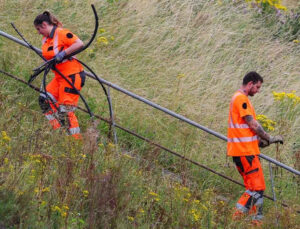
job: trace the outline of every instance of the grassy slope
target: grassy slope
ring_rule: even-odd
[[[271,94],[272,90],[285,91],[295,90],[299,95],[299,46],[280,40],[273,39],[269,29],[262,26],[262,19],[253,19],[253,13],[248,11],[243,5],[220,4],[204,1],[153,1],[131,0],[113,4],[97,3],[96,6],[101,15],[100,25],[107,31],[99,35],[109,38],[109,46],[95,42],[91,48],[90,55],[82,54],[80,58],[90,64],[102,77],[196,121],[226,135],[226,126],[228,103],[232,94],[239,86],[241,78],[247,71],[256,70],[264,76],[265,82],[262,92],[253,99],[257,112],[266,114],[276,120],[273,100]],[[165,115],[127,97],[117,92],[112,91],[115,114],[118,122],[138,131],[191,158],[238,178],[235,170],[231,164],[229,169],[225,157],[225,143],[220,141],[182,123],[170,119]],[[11,34],[15,34],[7,23],[13,21],[34,45],[40,46],[40,39],[32,26],[33,17],[44,9],[51,9],[65,25],[86,41],[92,30],[92,16],[88,7],[89,1],[76,3],[66,0],[58,4],[53,1],[0,1],[5,10],[0,13],[6,19],[0,21],[1,29]],[[28,78],[31,69],[40,62],[31,52],[0,37],[2,69]],[[154,154],[161,163],[176,171],[181,170],[182,176],[199,176],[199,171],[190,169],[190,166],[165,156],[162,152],[157,152],[138,141],[120,133],[118,134],[124,145],[130,144],[131,149],[142,149],[145,155]],[[38,106],[32,99],[32,92],[11,81],[1,81],[5,101],[19,100],[34,110],[38,111]],[[288,142],[280,150],[280,160],[294,167],[292,148],[297,132],[296,124],[292,124],[288,131],[277,129],[277,133],[284,134]],[[91,105],[102,104],[96,109],[97,113],[107,114],[101,90],[90,80],[83,91]],[[214,176],[201,172],[200,175],[208,177],[207,181],[199,183],[202,188],[213,187],[221,192],[238,194],[238,190],[227,183],[223,183]],[[21,129],[34,131],[36,127],[30,125],[32,115],[26,116],[23,126],[12,120],[13,128],[9,131],[17,142],[20,136],[16,131]],[[295,187],[292,183],[292,177],[284,173],[287,182],[283,192],[279,194],[299,202],[298,198],[293,196]],[[275,157],[275,150],[272,148],[263,152]],[[36,111],[33,118],[44,125]],[[16,96],[16,91],[25,93],[23,99]],[[9,130],[3,119],[1,127],[5,130]],[[21,117],[18,111],[19,107],[14,107],[16,114]],[[270,215],[274,210],[270,205],[269,210]],[[177,74],[185,74],[180,80]],[[147,156],[153,161],[154,156]],[[79,116],[82,120],[87,116]],[[281,185],[279,177],[277,185]],[[113,42],[111,36],[115,37]]]

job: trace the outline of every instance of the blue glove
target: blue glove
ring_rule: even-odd
[[[56,62],[61,62],[65,56],[66,54],[66,52],[64,51],[62,51],[58,53],[55,57]]]

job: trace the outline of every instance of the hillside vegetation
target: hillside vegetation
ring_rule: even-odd
[[[227,127],[228,105],[232,95],[239,87],[243,76],[250,71],[258,71],[265,79],[260,93],[251,99],[257,113],[263,115],[260,120],[272,135],[282,134],[286,144],[262,149],[263,153],[296,169],[300,170],[300,79],[300,49],[299,18],[289,19],[300,10],[298,0],[281,1],[288,8],[278,16],[275,12],[261,12],[244,1],[170,0],[132,0],[82,1],[0,0],[0,30],[18,37],[10,25],[12,21],[32,44],[40,49],[41,39],[32,24],[35,16],[47,9],[56,15],[65,27],[77,34],[85,43],[89,40],[94,28],[94,20],[90,4],[95,4],[99,17],[100,28],[93,45],[77,57],[88,64],[101,77],[218,132],[226,135]],[[242,222],[232,222],[231,217],[232,209],[243,188],[171,155],[117,129],[119,144],[115,145],[107,138],[108,126],[102,122],[94,130],[87,114],[77,112],[86,141],[82,142],[73,141],[61,131],[53,132],[39,110],[37,93],[30,88],[0,74],[0,209],[0,226],[11,228],[245,228],[250,222],[250,217]],[[240,177],[230,159],[226,157],[226,142],[175,119],[121,93],[111,89],[111,94],[116,122],[187,157],[241,182]],[[272,165],[275,181],[275,193],[279,202],[286,201],[289,207],[284,208],[277,202],[265,201],[265,228],[298,228],[300,215],[294,210],[300,210],[299,188],[300,178]],[[33,52],[0,36],[0,69],[27,80],[41,61]],[[105,96],[99,84],[89,78],[82,92],[94,113],[109,118],[109,113]],[[266,195],[272,196],[268,162],[262,161],[267,185]],[[39,88],[41,77],[33,83]]]

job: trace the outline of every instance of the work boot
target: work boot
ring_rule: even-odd
[[[235,210],[232,216],[232,220],[235,221],[236,221],[240,220],[246,216],[246,214],[242,211],[236,208],[235,209]]]
[[[251,224],[256,227],[261,228],[263,223],[262,221],[263,217],[263,216],[258,210],[258,214],[252,217],[252,221]]]
[[[71,135],[74,139],[83,141],[83,138],[81,134],[79,133]]]
[[[254,227],[258,228],[262,228],[263,222],[260,220],[252,220],[251,223]]]

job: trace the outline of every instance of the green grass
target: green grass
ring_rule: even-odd
[[[1,198],[0,222],[8,227],[39,228],[133,228],[165,227],[176,228],[244,228],[249,222],[248,218],[244,223],[231,222],[230,212],[243,188],[235,185],[151,146],[118,129],[119,146],[112,145],[107,138],[108,126],[101,122],[98,128],[102,145],[94,147],[93,142],[84,144],[73,142],[62,134],[52,131],[39,110],[37,99],[38,94],[31,89],[1,75],[0,82],[0,128],[12,139],[8,142],[1,138],[0,162],[1,176],[0,194]],[[92,67],[99,76],[214,130],[226,135],[227,127],[228,104],[233,93],[238,89],[244,74],[251,70],[257,70],[265,79],[261,92],[251,99],[258,114],[264,114],[278,122],[274,134],[283,134],[286,143],[279,147],[279,152],[272,146],[262,152],[291,166],[299,168],[298,152],[299,118],[289,118],[296,110],[280,110],[272,95],[272,91],[295,91],[299,96],[299,45],[283,37],[274,38],[279,25],[266,26],[263,16],[259,16],[240,2],[233,3],[225,1],[220,5],[217,1],[167,0],[158,1],[122,0],[95,2],[100,18],[100,27],[104,29],[97,37],[107,37],[108,45],[95,41],[89,50],[79,55],[80,59]],[[116,122],[190,158],[240,181],[241,180],[230,158],[226,158],[226,143],[112,89],[111,93]],[[86,43],[89,39],[95,25],[89,1],[0,1],[2,6],[0,26],[1,30],[16,36],[9,23],[13,22],[33,45],[40,48],[41,40],[34,28],[32,21],[36,15],[47,9],[54,13],[62,22]],[[292,208],[284,209],[270,201],[265,201],[266,227],[295,228],[300,222],[293,209],[299,209],[299,179],[278,168],[275,179],[276,195],[279,200],[287,200]],[[34,53],[0,36],[0,68],[27,80],[33,69],[42,62]],[[108,106],[102,90],[96,82],[89,79],[82,92],[94,112],[108,118]],[[161,169],[166,168],[176,174],[182,183],[179,187],[173,179],[162,176]],[[82,129],[85,133],[90,125],[88,115],[77,112]],[[271,195],[268,163],[263,162],[267,185],[266,194]],[[121,154],[126,150],[141,160],[135,160]],[[86,198],[83,193],[84,189],[90,193]],[[150,195],[151,191],[158,193],[157,197]],[[36,79],[35,85],[40,86],[40,79]],[[220,196],[227,200],[220,202]],[[273,221],[278,217],[278,225]]]

